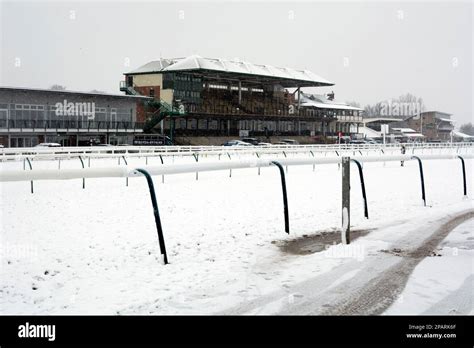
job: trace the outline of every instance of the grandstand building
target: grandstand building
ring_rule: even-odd
[[[220,137],[259,137],[263,139],[293,136],[306,137],[309,143],[317,136],[324,137],[334,137],[341,132],[347,135],[357,133],[359,125],[362,125],[361,109],[337,102],[325,96],[304,94],[301,88],[331,86],[333,83],[309,71],[254,64],[241,61],[207,58],[194,55],[185,58],[165,59],[150,62],[126,74],[119,89],[129,95],[141,95],[154,98],[159,105],[160,111],[151,122],[151,129],[155,132],[161,132],[181,140],[186,139],[192,144],[192,138],[201,137],[211,138]]]
[[[149,111],[147,103],[151,98],[140,96],[126,96],[122,94],[111,94],[87,92],[62,91],[43,89],[11,87],[0,87],[0,145],[7,147],[30,147],[42,143],[58,143],[64,146],[86,146],[96,144],[132,144],[136,135],[143,133],[144,123]]]

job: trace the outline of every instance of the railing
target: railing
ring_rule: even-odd
[[[44,180],[63,180],[93,178],[134,177],[144,175],[147,179],[155,217],[161,253],[165,264],[168,263],[163,232],[151,175],[166,175],[238,169],[268,167],[273,165],[277,166],[280,172],[283,195],[285,226],[285,232],[289,233],[289,224],[288,205],[284,170],[283,166],[298,165],[308,165],[340,163],[348,162],[349,157],[341,157],[334,154],[330,157],[297,159],[263,159],[224,161],[207,163],[199,162],[196,155],[196,161],[185,164],[163,164],[159,166],[145,166],[133,169],[126,166],[121,166],[102,168],[65,169],[33,169],[29,171],[19,170],[0,171],[0,182]],[[350,158],[359,166],[362,188],[365,205],[365,217],[368,218],[367,206],[361,162],[376,162],[417,160],[419,164],[422,193],[422,198],[426,206],[422,160],[443,159],[461,159],[462,163],[464,193],[466,196],[466,178],[464,160],[474,158],[472,152],[461,157],[455,154],[435,155],[390,155],[368,156],[355,156]],[[343,240],[348,244],[348,240]]]
[[[139,130],[143,129],[144,123],[137,122],[117,121],[103,121],[59,120],[58,119],[52,120],[0,120],[0,128],[7,129],[31,129],[41,131],[55,130],[62,129],[74,131],[75,130],[85,130],[112,131],[117,129],[124,130]]]
[[[132,157],[183,156],[191,156],[195,153],[201,153],[207,156],[236,155],[256,154],[261,155],[289,155],[326,156],[334,154],[341,156],[346,154],[352,156],[374,154],[380,155],[389,154],[398,154],[401,146],[393,144],[382,145],[370,144],[341,144],[339,145],[285,145],[263,146],[102,146],[41,148],[43,147],[23,148],[6,148],[0,149],[0,161],[23,160],[26,156],[33,160],[50,159],[67,159],[74,158],[80,155],[86,158],[105,158],[110,157],[115,158],[123,156]],[[465,153],[474,148],[472,143],[455,143],[449,144],[433,143],[431,144],[407,144],[407,154],[431,154],[454,151],[458,154]]]

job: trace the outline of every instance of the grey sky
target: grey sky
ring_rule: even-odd
[[[102,2],[4,2],[0,3],[1,37],[0,85],[47,88],[56,83],[64,85],[69,89],[88,91],[94,89],[117,93],[123,73],[159,57],[181,57],[195,53],[206,57],[239,58],[246,61],[310,70],[336,83],[333,88],[312,90],[323,92],[334,90],[337,99],[358,102],[362,105],[397,97],[408,92],[423,98],[428,109],[451,112],[458,125],[473,120],[473,6],[471,2],[348,2],[224,2]]]

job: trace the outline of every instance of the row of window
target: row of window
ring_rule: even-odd
[[[56,105],[49,105],[49,107],[44,105],[26,104],[0,104],[0,111],[5,110],[11,109],[11,111],[16,110],[26,110],[43,111],[47,110],[54,111],[56,110]],[[110,108],[110,113],[131,113],[133,109],[115,108]],[[107,113],[107,107],[95,107],[95,113]]]

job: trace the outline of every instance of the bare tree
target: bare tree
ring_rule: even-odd
[[[462,132],[462,133],[474,136],[474,128],[473,124],[469,122],[469,123],[464,124],[460,126],[460,132]]]
[[[51,90],[60,91],[65,91],[66,89],[66,87],[62,85],[56,84],[52,85],[50,88]]]
[[[381,110],[384,104],[387,105],[388,102],[401,105],[406,104],[412,104],[418,106],[418,111],[421,112],[426,109],[422,98],[417,97],[409,93],[397,97],[399,98],[394,98],[390,100],[380,101],[373,105],[365,105],[364,110],[365,115],[369,117],[373,117],[381,115]],[[404,116],[409,116],[408,114]]]
[[[358,102],[352,101],[347,101],[346,104],[354,107],[361,108],[361,106]]]

